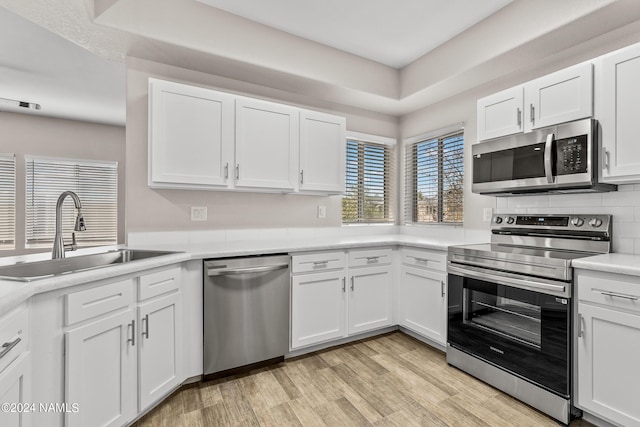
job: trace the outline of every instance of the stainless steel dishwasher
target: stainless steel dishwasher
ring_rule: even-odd
[[[290,278],[289,273],[290,255],[277,255],[209,260],[204,260],[204,366],[205,380],[227,375],[283,360],[288,351],[289,333],[289,309],[290,293],[289,288]]]

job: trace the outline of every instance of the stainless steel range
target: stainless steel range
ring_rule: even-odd
[[[450,247],[448,255],[448,275],[449,301],[447,362],[498,388],[564,423],[579,413],[572,405],[572,357],[571,344],[573,259],[611,251],[611,217],[607,215],[561,215],[499,214],[493,216],[491,224],[491,243]]]

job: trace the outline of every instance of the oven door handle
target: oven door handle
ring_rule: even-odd
[[[495,271],[487,272],[478,268],[468,267],[462,268],[455,265],[449,264],[448,269],[448,273],[474,279],[481,280],[502,285],[510,286],[522,289],[569,297],[569,293],[565,284],[555,284],[538,281],[534,278],[522,278],[510,276],[504,276]]]

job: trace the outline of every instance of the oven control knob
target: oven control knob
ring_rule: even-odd
[[[513,217],[508,217],[507,219],[507,223],[509,224],[513,224],[515,220],[514,219]]]
[[[495,223],[497,224],[501,224],[503,221],[502,217],[498,216],[495,219]]]
[[[576,227],[580,227],[584,224],[584,220],[582,218],[576,217],[571,219],[571,224]]]
[[[602,220],[598,218],[592,218],[589,222],[590,225],[595,228],[600,227],[602,224]]]

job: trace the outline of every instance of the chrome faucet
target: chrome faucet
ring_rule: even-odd
[[[72,233],[72,243],[68,245],[64,244],[62,232],[62,205],[66,197],[69,196],[73,199],[77,213],[75,224],[74,231],[85,231],[86,228],[83,216],[81,210],[81,202],[77,194],[71,191],[65,191],[58,198],[56,206],[56,225],[55,234],[52,252],[52,259],[58,259],[65,258],[65,250],[75,250],[77,247],[75,236],[75,232]]]

